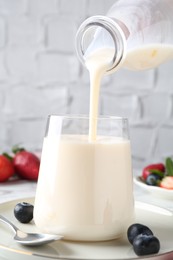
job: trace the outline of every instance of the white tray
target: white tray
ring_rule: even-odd
[[[160,260],[165,259],[173,259],[173,214],[171,211],[155,206],[139,202],[135,202],[136,222],[148,225],[160,241],[161,247],[159,254],[145,257],[139,257],[135,255],[132,247],[125,236],[123,239],[101,242],[86,243],[82,242],[57,241],[47,245],[39,247],[25,247],[18,244],[13,240],[13,234],[9,228],[4,224],[0,222],[0,255],[6,259],[11,260],[37,260],[55,259],[84,260],[119,260],[142,259],[155,259]],[[33,198],[25,198],[23,199],[17,200],[1,204],[0,209],[0,213],[11,220],[15,224],[24,231],[34,232],[38,230],[33,223],[27,224],[21,224],[14,218],[13,211],[14,207],[18,202],[23,201],[33,203]]]
[[[140,176],[136,176],[138,177],[134,177],[134,183],[139,187],[148,192],[152,194],[153,196],[163,198],[161,199],[166,199],[173,200],[173,190],[171,190],[163,188],[157,186],[153,186],[145,184],[141,179]]]

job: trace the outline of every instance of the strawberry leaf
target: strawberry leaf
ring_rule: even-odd
[[[166,160],[166,167],[167,175],[169,176],[173,176],[173,162],[171,158],[169,156]]]
[[[156,174],[161,177],[165,176],[163,175],[165,174],[161,171],[156,169],[152,169],[148,171],[155,174]]]
[[[3,153],[3,157],[4,156],[11,161],[12,161],[13,157],[11,156],[7,153]]]
[[[26,150],[22,147],[18,147],[20,146],[16,145],[12,147],[12,151],[15,155],[16,153]]]

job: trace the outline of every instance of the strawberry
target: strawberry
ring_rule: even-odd
[[[12,175],[13,177],[14,171],[14,169],[12,161],[4,155],[0,155],[0,182],[2,182],[7,181]]]
[[[145,181],[147,179],[148,175],[152,174],[150,173],[155,173],[160,175],[164,175],[163,174],[165,171],[165,165],[161,163],[156,163],[158,164],[152,164],[145,167],[142,172],[142,179]]]
[[[173,176],[165,176],[161,181],[159,186],[162,188],[169,189],[173,190]]]
[[[32,180],[37,180],[38,178],[40,162],[39,158],[34,154],[30,152],[23,149],[20,149],[16,148],[18,149],[13,149],[13,151],[15,154],[14,158],[13,159],[13,163],[16,174],[25,179]]]

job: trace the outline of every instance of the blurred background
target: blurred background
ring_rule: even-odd
[[[37,0],[0,0],[0,152],[9,151],[13,145],[20,143],[32,151],[41,151],[46,121],[48,114],[89,114],[89,76],[87,70],[78,61],[74,48],[75,36],[77,29],[83,20],[92,15],[105,14],[115,1],[111,0]],[[122,69],[110,76],[105,77],[101,88],[100,105],[100,114],[107,115],[125,116],[129,118],[132,147],[133,164],[134,168],[140,168],[148,163],[162,161],[167,156],[173,156],[173,60],[155,69],[141,72],[134,72]]]

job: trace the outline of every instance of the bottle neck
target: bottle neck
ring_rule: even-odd
[[[98,49],[113,48],[113,56],[110,62],[110,67],[106,73],[111,73],[119,68],[122,64],[126,54],[126,43],[127,31],[124,31],[122,26],[115,20],[105,16],[92,16],[84,21],[79,28],[76,35],[76,51],[79,59],[85,66],[85,62],[88,56]]]

